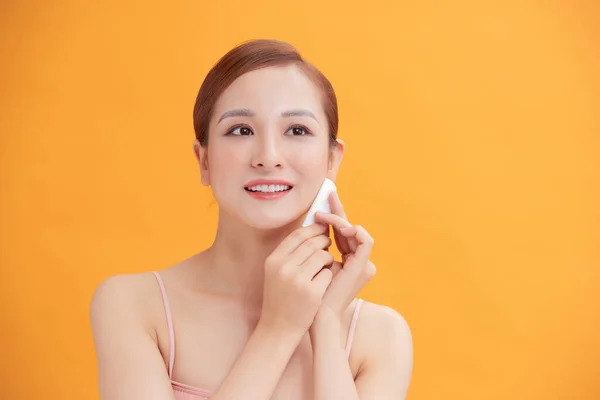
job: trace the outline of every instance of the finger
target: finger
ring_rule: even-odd
[[[324,293],[327,289],[332,281],[333,275],[331,271],[327,268],[323,268],[314,278],[312,281],[319,291],[320,293]]]
[[[376,269],[375,265],[371,262],[369,261],[366,266],[365,273],[369,280],[373,277],[374,277],[376,273]]]
[[[349,218],[347,218],[345,213],[344,208],[339,197],[338,193],[334,191],[330,196],[329,200],[330,202],[330,206],[333,214],[335,214],[347,220]]]
[[[345,227],[350,227],[351,225],[348,221],[337,215],[329,213],[321,213],[319,212],[315,214],[315,221],[321,223],[333,226],[336,243],[341,253],[344,254],[354,250],[356,247],[349,243],[347,238],[343,237],[340,232],[340,228]]]
[[[353,226],[347,220],[338,215],[330,213],[325,213],[317,212],[315,215],[315,220],[325,224],[328,224],[334,227],[334,229],[340,230],[343,228]]]
[[[342,269],[342,263],[338,262],[339,261],[334,261],[330,267],[329,265],[329,268],[332,272],[333,276],[335,277],[338,272]]]
[[[331,230],[330,230],[328,225],[325,226],[327,226],[327,230],[324,235],[325,235],[329,238],[330,238],[330,242],[329,244],[325,250],[329,251],[329,247],[330,247],[333,241],[331,239],[332,239],[331,234]]]
[[[345,227],[340,229],[340,233],[346,237],[348,237],[355,236],[357,231],[355,226],[348,226],[350,227]]]
[[[343,228],[340,230],[340,234],[345,237],[348,241],[349,247],[352,252],[355,252],[359,244],[359,242],[356,237],[357,231],[355,226],[350,226],[352,227],[347,227]]]
[[[309,279],[313,279],[319,272],[322,269],[326,266],[334,262],[334,256],[330,253],[324,250],[320,250],[313,253],[300,267],[302,270],[301,274]]]
[[[356,232],[355,236],[358,242],[358,246],[356,250],[354,255],[356,260],[358,264],[364,264],[368,263],[371,251],[374,244],[374,240],[362,226],[355,226]]]
[[[303,243],[295,250],[291,253],[289,260],[291,265],[300,265],[304,263],[315,253],[319,251],[323,251],[331,245],[331,240],[328,236],[322,235],[317,236],[307,240]]]
[[[278,246],[275,252],[282,255],[289,255],[303,243],[309,239],[318,235],[322,235],[324,233],[330,228],[325,224],[318,224],[312,224],[306,227],[299,228],[286,237]]]
[[[323,223],[332,225],[337,232],[346,238],[347,242],[346,248],[339,250],[343,253],[352,252],[356,251],[359,244],[356,235],[356,228],[351,225],[348,221],[337,215],[328,213],[318,213],[315,215],[315,219]]]

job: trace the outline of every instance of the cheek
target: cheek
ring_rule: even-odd
[[[224,142],[214,143],[213,147],[209,149],[208,160],[209,158],[209,174],[213,177],[220,179],[222,177],[233,176],[227,171],[238,170],[243,166],[245,158],[244,157],[244,151],[243,146],[237,146]]]
[[[306,146],[305,148],[299,149],[295,149],[291,157],[294,161],[295,166],[303,170],[320,171],[327,167],[329,151],[321,146]]]

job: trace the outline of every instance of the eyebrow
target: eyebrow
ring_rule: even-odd
[[[230,110],[222,114],[217,123],[218,124],[223,120],[227,118],[243,116],[246,117],[254,117],[255,113],[249,109],[233,109],[235,110]],[[291,117],[306,116],[312,118],[318,122],[318,120],[314,114],[311,111],[303,109],[299,109],[295,110],[291,110],[282,112],[281,117]]]
[[[240,116],[251,117],[255,116],[255,114],[252,110],[248,109],[233,109],[235,110],[230,110],[224,113],[219,119],[217,123],[217,124],[221,122],[223,120],[227,118],[236,117]]]
[[[283,117],[306,116],[312,118],[316,121],[318,122],[317,118],[316,117],[311,111],[303,109],[299,109],[297,110],[292,110],[286,111],[281,114],[282,118]]]

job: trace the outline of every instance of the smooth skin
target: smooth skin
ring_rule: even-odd
[[[203,184],[211,187],[219,206],[219,220],[214,242],[209,248],[160,272],[165,283],[175,328],[176,342],[173,380],[212,391],[212,399],[287,399],[326,400],[335,399],[405,399],[412,372],[412,337],[406,321],[392,308],[365,302],[361,310],[350,357],[343,351],[357,294],[375,276],[375,267],[369,260],[374,241],[365,229],[348,221],[337,193],[330,197],[332,214],[316,214],[316,224],[302,228],[301,221],[325,177],[335,180],[345,147],[341,140],[331,147],[319,90],[299,69],[291,66],[266,68],[241,75],[218,99],[211,121],[208,147],[202,147],[197,141],[193,144]],[[174,399],[168,374],[169,340],[164,310],[157,282],[150,273],[114,275],[99,285],[91,302],[91,323],[97,355],[100,397],[104,400],[146,399],[151,400]],[[243,186],[255,179],[284,179],[294,185],[288,194],[277,200],[259,200],[249,196]],[[343,259],[338,262],[330,255],[330,226]]]

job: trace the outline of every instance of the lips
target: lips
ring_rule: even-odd
[[[245,185],[245,191],[255,192],[268,193],[285,192],[290,190],[294,187],[290,182],[282,180],[254,180]]]
[[[276,184],[278,185],[255,185],[250,187],[244,188],[248,191],[254,192],[271,193],[282,192],[287,191],[291,189],[291,186],[284,185],[280,185]]]
[[[286,195],[292,190],[293,186],[290,182],[279,180],[256,180],[248,183],[244,188],[247,193],[256,199],[265,200],[272,200],[280,198]]]

